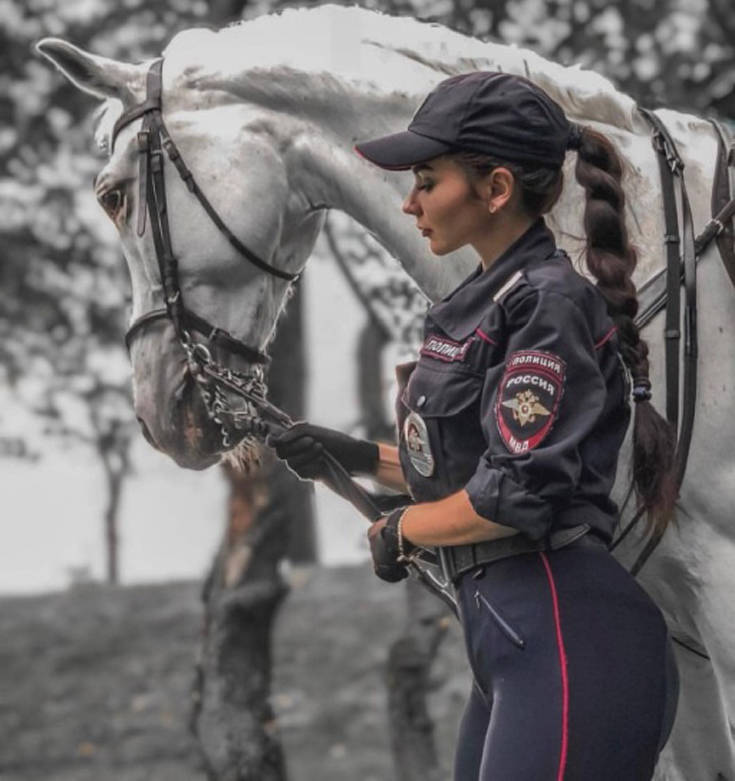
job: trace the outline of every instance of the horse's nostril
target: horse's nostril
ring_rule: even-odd
[[[147,442],[154,447],[157,447],[156,443],[153,438],[145,422],[142,418],[136,416],[137,421],[140,425],[142,432]]]

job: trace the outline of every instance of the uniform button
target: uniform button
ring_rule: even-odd
[[[420,395],[416,402],[417,407],[423,407],[426,401],[426,396],[424,395]]]

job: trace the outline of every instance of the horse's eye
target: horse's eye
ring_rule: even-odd
[[[98,197],[99,202],[105,211],[114,222],[118,217],[124,202],[124,196],[122,191],[118,189],[112,189],[101,193]]]

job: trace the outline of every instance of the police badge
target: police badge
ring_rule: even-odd
[[[435,463],[431,450],[428,432],[425,422],[416,412],[411,412],[405,420],[403,430],[407,451],[411,465],[415,468],[418,473],[424,477],[429,477],[434,473]]]

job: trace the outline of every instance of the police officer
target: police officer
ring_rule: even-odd
[[[672,727],[678,683],[663,616],[647,595],[608,552],[618,511],[610,497],[619,451],[635,402],[634,469],[637,495],[654,525],[667,522],[674,502],[671,431],[650,404],[647,349],[632,321],[638,305],[631,277],[637,259],[626,235],[620,159],[608,138],[593,130],[570,123],[557,103],[526,78],[502,73],[476,72],[443,80],[425,100],[406,131],[356,145],[356,151],[369,161],[388,170],[412,169],[416,180],[403,206],[438,256],[471,244],[482,261],[469,277],[428,311],[418,362],[399,368],[398,448],[359,440],[304,422],[273,442],[278,453],[300,477],[317,479],[324,474],[323,449],[329,450],[353,474],[368,474],[389,487],[408,490],[415,502],[371,526],[369,535],[376,573],[388,581],[402,580],[413,546],[438,547],[455,588],[474,684],[461,725],[455,763],[455,781],[643,781],[651,778],[658,755]],[[577,150],[576,177],[585,190],[586,263],[597,284],[576,272],[543,220],[562,190],[562,164],[569,149]]]

